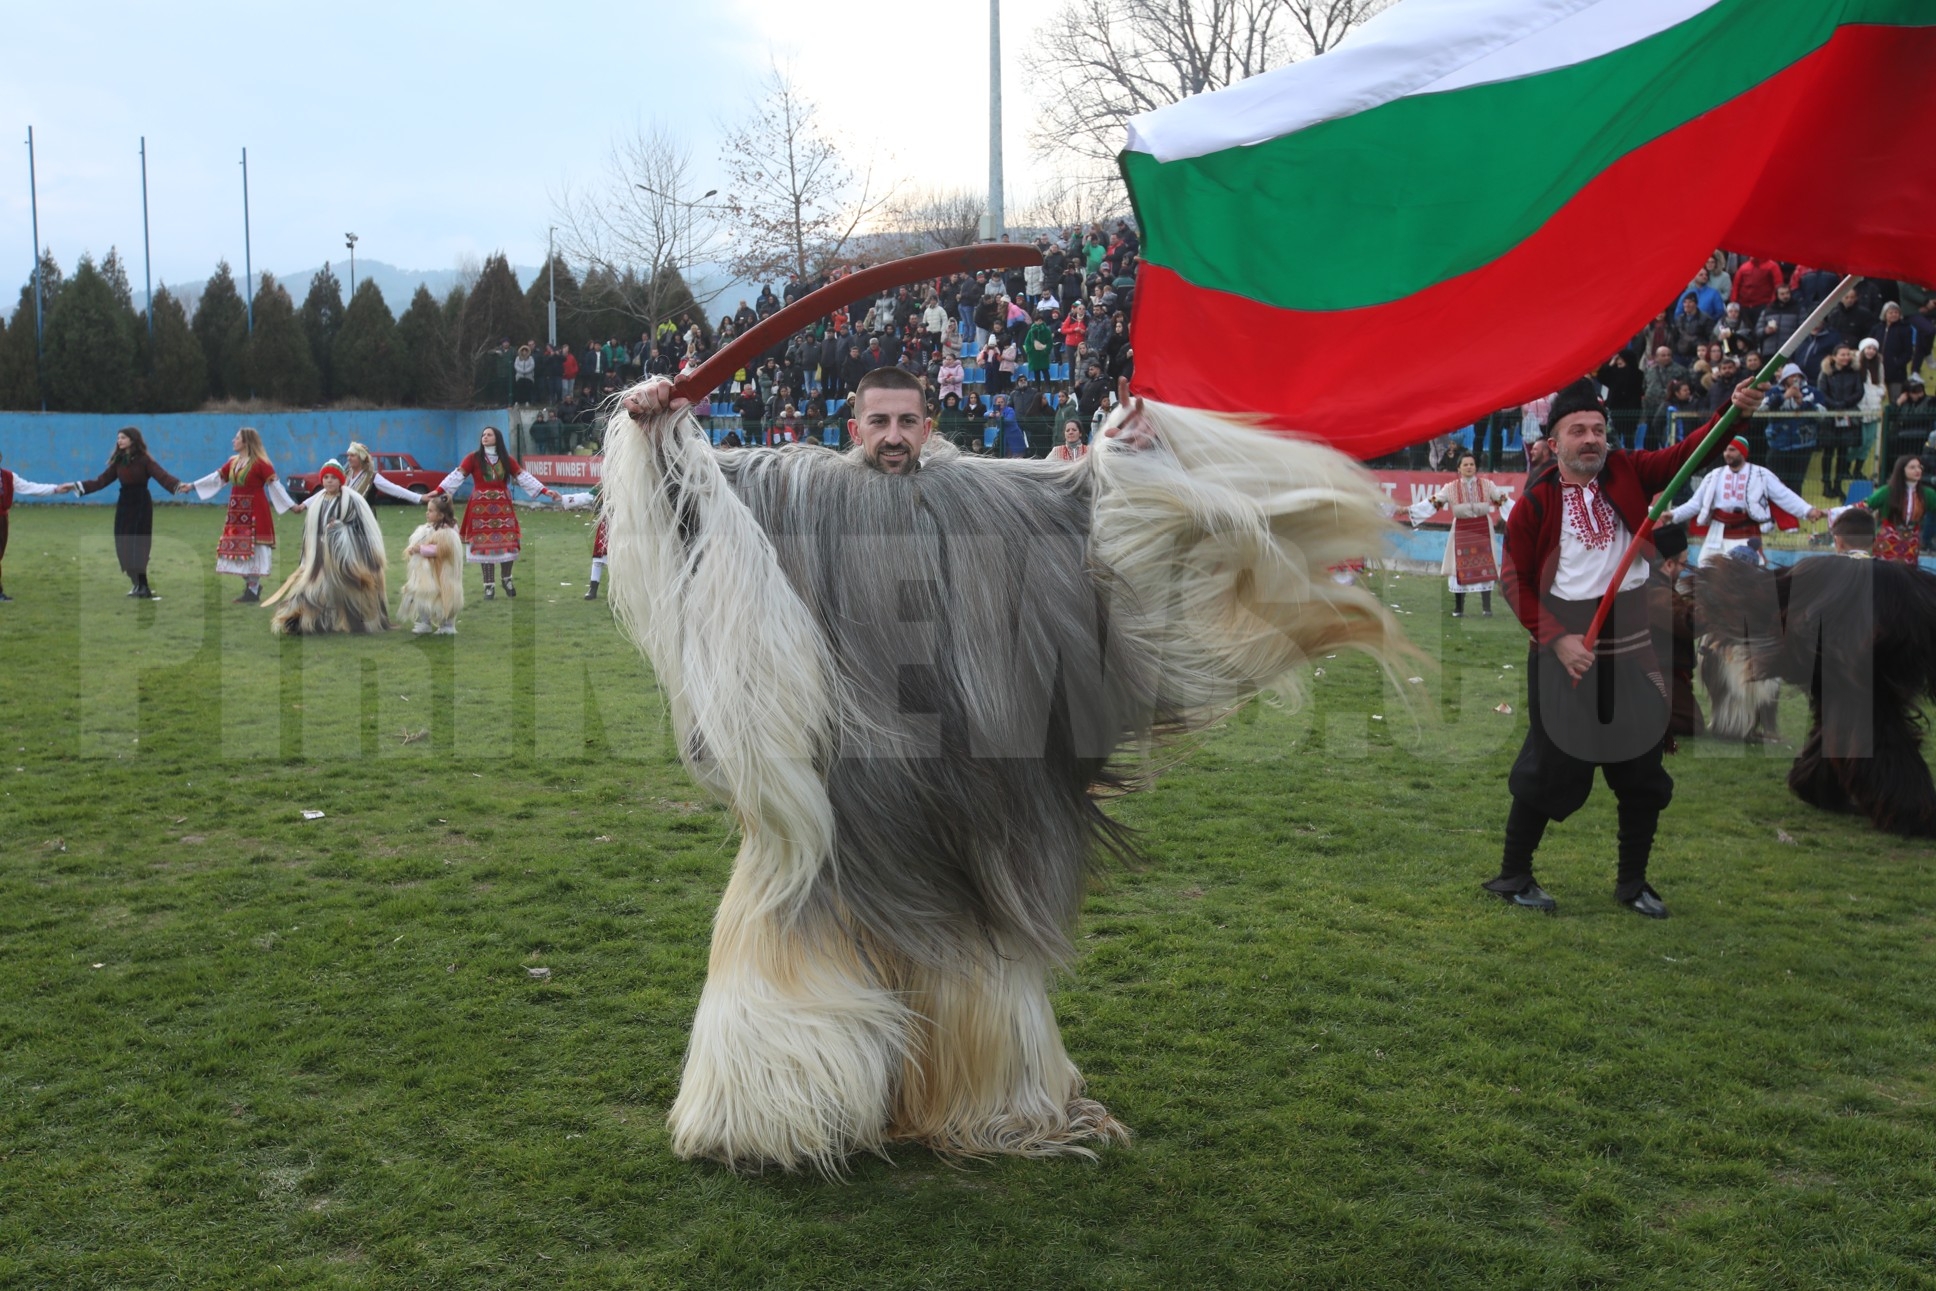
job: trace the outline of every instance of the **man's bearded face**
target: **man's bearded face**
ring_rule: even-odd
[[[1598,412],[1589,411],[1570,414],[1559,422],[1552,434],[1560,464],[1570,474],[1582,477],[1595,477],[1605,464],[1607,454],[1606,423],[1604,416]]]
[[[866,391],[859,398],[855,419],[849,423],[850,434],[860,443],[865,460],[877,469],[890,474],[909,474],[918,468],[920,454],[932,428],[932,421],[927,416],[924,396],[920,391],[875,387]]]

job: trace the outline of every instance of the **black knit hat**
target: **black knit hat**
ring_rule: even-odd
[[[1652,542],[1659,557],[1663,560],[1669,560],[1684,554],[1688,547],[1688,538],[1685,528],[1679,524],[1670,523],[1656,528],[1652,533]]]
[[[1582,378],[1559,391],[1553,399],[1546,422],[1549,433],[1568,415],[1588,411],[1596,411],[1606,418],[1608,409],[1601,398],[1598,385],[1590,379]]]

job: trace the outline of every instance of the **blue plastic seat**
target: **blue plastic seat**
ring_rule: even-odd
[[[1846,490],[1846,504],[1853,505],[1866,500],[1874,493],[1874,486],[1872,482],[1866,479],[1851,481]]]

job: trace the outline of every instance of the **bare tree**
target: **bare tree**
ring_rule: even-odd
[[[1114,160],[1126,140],[1128,119],[1194,95],[1219,89],[1302,57],[1329,51],[1346,33],[1393,0],[1067,0],[1024,60],[1033,79],[1045,85],[1044,108],[1030,136],[1039,151],[1067,165],[1079,183],[1116,183]]]
[[[1055,232],[1097,224],[1106,224],[1129,215],[1130,209],[1126,194],[1119,182],[1111,184],[1084,181],[1061,174],[1036,190],[1029,198],[1013,206],[1007,222],[1012,230],[1031,234],[1037,231]]]
[[[986,194],[979,188],[929,189],[915,190],[890,203],[876,222],[875,237],[869,246],[876,254],[911,255],[941,249],[972,245],[979,240],[981,223],[986,207]]]
[[[1304,47],[1301,53],[1313,56],[1325,53],[1335,47],[1352,30],[1391,4],[1395,0],[1287,0],[1286,5]]]
[[[588,293],[579,308],[607,313],[615,310],[647,327],[694,307],[703,308],[725,290],[725,283],[695,298],[689,288],[693,267],[723,259],[728,251],[723,231],[724,204],[714,201],[715,191],[700,192],[690,151],[656,122],[612,143],[605,172],[591,188],[575,190],[568,187],[553,199],[559,250],[567,261],[584,266],[587,284],[597,281],[601,290]]]
[[[844,256],[859,229],[884,212],[895,195],[875,186],[871,163],[856,176],[837,145],[820,128],[816,106],[793,81],[787,69],[772,67],[749,118],[726,136],[721,161],[730,178],[726,205],[734,217],[733,256],[728,265],[736,279],[760,281],[780,272],[796,272],[803,278]]]

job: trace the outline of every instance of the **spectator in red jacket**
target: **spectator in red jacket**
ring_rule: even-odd
[[[1757,322],[1761,311],[1776,298],[1776,288],[1786,280],[1779,264],[1772,259],[1755,259],[1750,257],[1743,259],[1733,276],[1734,301],[1741,305],[1741,310],[1745,323],[1752,329]]]

